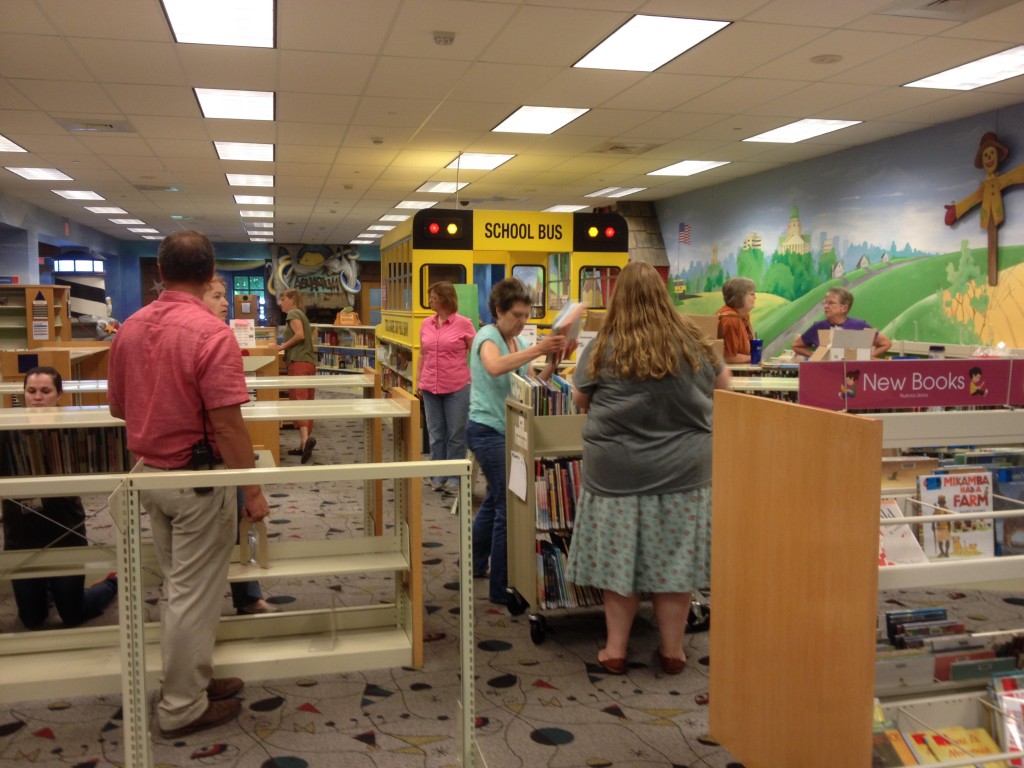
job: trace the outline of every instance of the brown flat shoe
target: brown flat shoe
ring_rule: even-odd
[[[196,732],[217,726],[238,716],[241,706],[241,701],[233,698],[220,701],[210,702],[204,713],[193,722],[179,728],[166,730],[160,727],[160,736],[165,739],[174,739],[189,735]]]
[[[607,672],[614,675],[621,675],[625,673],[627,669],[627,660],[624,658],[610,658],[603,660],[598,656],[597,659],[598,664]]]
[[[309,436],[307,439],[302,449],[301,456],[301,464],[307,464],[311,459],[313,450],[317,443],[316,438]]]
[[[668,675],[676,675],[681,673],[686,667],[686,660],[681,658],[665,657],[658,649],[657,654],[660,665],[664,673]]]
[[[230,698],[239,692],[244,686],[244,682],[241,678],[235,677],[227,678],[212,678],[206,690],[209,701],[217,701]]]

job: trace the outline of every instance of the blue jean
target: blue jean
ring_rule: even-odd
[[[101,614],[106,606],[117,596],[117,583],[104,580],[89,588],[84,587],[85,577],[81,575],[12,580],[12,586],[20,619],[27,628],[33,629],[39,627],[46,621],[49,611],[49,600],[51,596],[64,625],[68,627],[74,627]]]
[[[489,598],[492,603],[506,603],[507,573],[507,541],[505,444],[505,435],[484,425],[469,420],[466,431],[468,444],[487,481],[486,495],[472,523],[473,574],[481,574],[487,570],[488,560],[490,564]]]
[[[421,390],[430,442],[430,452],[431,460],[465,459],[467,452],[466,429],[470,399],[470,384],[453,393],[437,394]],[[435,483],[456,482],[457,478],[448,476],[432,477]]]

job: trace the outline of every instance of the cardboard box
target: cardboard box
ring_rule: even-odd
[[[835,328],[818,331],[818,346],[808,361],[861,361],[870,360],[873,343],[876,333],[875,329],[854,330]]]
[[[712,316],[702,315],[684,314],[680,313],[682,317],[693,322],[701,331],[704,337],[708,339],[717,339],[718,327],[718,319],[717,315],[710,315]]]

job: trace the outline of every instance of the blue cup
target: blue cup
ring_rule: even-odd
[[[752,339],[750,342],[750,358],[751,356],[750,365],[761,365],[763,346],[763,340],[759,339]]]

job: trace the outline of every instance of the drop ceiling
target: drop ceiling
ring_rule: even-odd
[[[584,195],[609,186],[647,188],[627,200],[655,200],[1024,101],[1024,76],[968,92],[901,88],[902,84],[1024,43],[1024,3],[1001,0],[482,0],[277,0],[277,44],[275,50],[176,44],[158,0],[4,0],[0,9],[0,132],[28,153],[0,152],[0,200],[22,200],[120,239],[141,238],[83,205],[115,205],[164,234],[183,227],[200,229],[219,242],[248,242],[240,210],[235,194],[272,194],[276,242],[348,243],[407,198],[456,205],[456,196],[415,193],[424,181],[469,181],[457,198],[476,208],[542,210],[555,204],[597,206],[614,202]],[[732,21],[723,31],[652,73],[572,69],[572,64],[637,12]],[[268,122],[202,118],[193,87],[276,92],[276,120]],[[550,136],[490,132],[521,105],[589,108],[590,112]],[[806,117],[865,121],[858,125],[795,145],[744,143],[742,139]],[[274,162],[221,161],[213,141],[274,143]],[[511,153],[516,157],[493,171],[445,170],[460,152]],[[649,172],[683,160],[729,160],[729,164],[692,177],[648,176]],[[57,167],[74,182],[25,181],[3,166]],[[228,187],[227,173],[274,174],[274,189]],[[52,189],[95,190],[104,202],[63,200]]]

